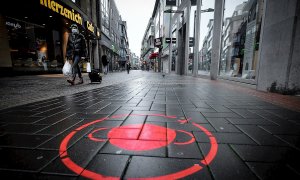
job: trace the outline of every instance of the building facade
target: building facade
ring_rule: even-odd
[[[269,0],[225,0],[219,1],[201,0],[201,9],[200,38],[200,49],[194,51],[199,54],[198,74],[205,75],[212,79],[218,78],[256,85],[258,90],[267,91],[270,87],[275,85],[279,89],[295,90],[300,88],[299,75],[299,66],[300,62],[299,55],[300,50],[299,41],[299,12],[300,2],[296,0],[285,2],[278,0],[273,1]],[[194,52],[190,45],[190,39],[193,39],[195,26],[193,20],[194,14],[191,13],[196,1],[186,0],[168,1],[174,4],[169,7],[164,0],[157,0],[157,3],[162,4],[164,14],[169,9],[173,11],[170,22],[167,18],[163,18],[163,26],[154,26],[164,32],[158,37],[167,37],[166,32],[169,32],[169,37],[176,37],[176,45],[170,49],[176,53],[169,54],[175,57],[175,69],[177,74],[184,75],[189,75],[194,68],[190,68],[193,64],[190,54]],[[163,58],[168,55],[168,48],[163,47],[159,54]],[[214,13],[207,15],[206,10],[210,8],[214,8]],[[289,9],[289,13],[285,14],[281,9]],[[153,9],[157,12],[157,4]],[[166,27],[172,27],[171,32]],[[208,24],[207,29],[203,28]],[[168,62],[173,64],[173,60]]]
[[[97,39],[99,39],[99,32],[97,27],[96,8],[96,0],[77,1],[73,0],[64,1],[56,0],[47,1],[45,0],[30,0],[28,1],[8,1],[5,6],[1,6],[0,17],[1,44],[0,53],[1,58],[0,63],[1,72],[3,75],[50,72],[60,73],[65,60],[66,48],[68,38],[71,24],[77,24],[81,33],[86,37],[90,59],[93,65],[99,62],[99,55],[97,47]],[[81,67],[85,69],[85,63]]]

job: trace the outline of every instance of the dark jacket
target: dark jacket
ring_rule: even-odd
[[[102,64],[105,66],[109,65],[107,64],[109,63],[106,55],[103,55],[102,58]]]
[[[87,49],[86,41],[84,37],[80,32],[79,34],[75,34],[75,36],[72,34],[70,34],[68,39],[66,56],[69,57],[76,55],[79,55],[81,57],[86,57],[88,56]]]

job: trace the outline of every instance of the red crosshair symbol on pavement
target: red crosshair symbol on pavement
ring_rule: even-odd
[[[96,142],[103,142],[108,141],[113,145],[122,149],[130,151],[147,151],[159,148],[170,145],[172,143],[178,145],[187,145],[193,143],[195,140],[194,136],[190,133],[183,130],[176,130],[159,126],[152,124],[132,124],[134,125],[129,125],[111,128],[100,128],[93,131],[88,135],[89,139]],[[74,162],[69,155],[67,151],[69,141],[70,141],[75,134],[85,128],[95,124],[100,123],[106,120],[111,119],[127,116],[144,116],[146,115],[134,114],[128,115],[118,115],[104,118],[85,124],[78,128],[73,131],[64,138],[60,145],[59,151],[60,157],[63,163],[71,170],[77,174],[91,179],[120,179],[120,177],[105,176],[99,173],[94,172],[84,168]],[[201,170],[203,166],[207,166],[213,160],[216,155],[218,147],[216,139],[207,129],[200,125],[193,122],[191,122],[192,125],[198,128],[205,133],[208,137],[210,141],[211,146],[209,151],[204,158],[205,159],[199,161],[199,164],[194,164],[187,168],[177,172],[161,176],[154,177],[136,178],[128,178],[131,179],[140,179],[151,180],[155,179],[159,180],[168,179],[175,179],[182,178],[197,172]],[[183,142],[173,142],[176,138],[176,131],[187,135],[191,137],[189,141]],[[105,130],[110,130],[107,135],[107,139],[103,139],[94,137],[93,134]],[[158,116],[167,118],[176,119],[176,116],[167,116],[160,114],[147,115],[150,116]],[[178,120],[179,123],[188,123],[191,119],[185,120]],[[148,141],[134,140],[138,137],[143,140],[152,140],[154,139],[158,141]],[[143,131],[140,135],[140,128],[143,128]]]

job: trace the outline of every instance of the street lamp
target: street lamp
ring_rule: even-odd
[[[206,12],[212,12],[215,10],[211,8],[210,8],[203,10],[201,10],[202,1],[198,1],[197,4],[197,13],[195,21],[196,21],[195,25],[196,27],[194,28],[196,28],[194,36],[195,36],[194,43],[194,48],[193,52],[194,56],[193,61],[193,76],[196,77],[197,77],[198,73],[198,62],[199,60],[198,53],[200,37],[200,29],[201,13]]]
[[[169,46],[169,73],[171,73],[172,67],[172,18],[171,14],[170,15],[169,30],[170,41]],[[176,10],[168,9],[169,10],[165,10],[164,13],[177,13],[182,13],[182,17],[184,18],[184,11],[180,10]],[[182,29],[183,27],[184,21],[182,18]]]

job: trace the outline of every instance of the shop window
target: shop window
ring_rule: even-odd
[[[237,77],[247,79],[255,79],[256,64],[258,56],[259,40],[260,29],[262,12],[255,12],[259,9],[262,9],[262,2],[249,0],[248,1],[242,0],[225,0],[224,13],[224,22],[227,21],[223,26],[222,45],[221,50],[220,67],[219,72],[220,76]]]

